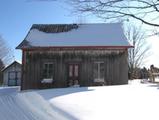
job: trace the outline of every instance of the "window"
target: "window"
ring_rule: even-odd
[[[9,86],[13,86],[20,85],[20,82],[19,84],[21,75],[19,71],[10,71],[8,74],[8,84]]]
[[[43,66],[43,78],[42,83],[52,83],[53,81],[53,63],[44,63]]]
[[[104,62],[94,62],[94,82],[104,82]]]
[[[72,77],[73,75],[73,65],[69,65],[69,77]]]
[[[78,74],[79,70],[79,65],[77,64],[70,64],[69,67],[69,77],[78,77],[78,76],[79,72]]]
[[[68,85],[70,86],[74,86],[78,87],[79,85],[79,64],[77,63],[69,63],[68,68],[68,74],[69,72],[68,77]]]
[[[14,72],[9,72],[9,79],[14,79],[15,81],[16,77],[16,72],[12,71]]]
[[[74,76],[77,77],[78,77],[79,68],[78,67],[80,66],[76,65],[74,67]]]

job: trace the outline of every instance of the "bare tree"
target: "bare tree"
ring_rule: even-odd
[[[0,36],[0,60],[4,63],[2,64],[7,64],[11,62],[13,59],[13,52],[12,51],[8,46],[4,39]]]
[[[143,31],[141,26],[137,27],[134,25],[127,25],[129,26],[125,27],[125,34],[128,40],[134,47],[135,48],[130,48],[128,51],[129,57],[128,55],[129,71],[130,78],[133,78],[135,73],[137,72],[136,70],[142,66],[140,65],[143,65],[145,61],[144,61],[146,56],[148,56],[150,52],[150,47],[147,43],[146,45],[146,33]]]
[[[128,20],[131,18],[133,18],[143,23],[151,26],[155,26],[159,27],[159,23],[157,20],[159,17],[159,0],[25,0],[28,1],[49,1],[47,2],[53,1],[62,3],[69,3],[70,7],[74,7],[73,8],[74,13],[78,14],[91,13],[91,14],[103,19],[104,20],[115,20],[124,19]]]
[[[74,6],[74,10],[77,12],[82,13],[90,13],[105,20],[120,19],[126,19],[133,18],[142,22],[148,25],[155,26],[159,27],[159,23],[155,20],[159,18],[159,0],[71,0],[71,5]]]

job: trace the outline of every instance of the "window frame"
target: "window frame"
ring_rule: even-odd
[[[93,77],[94,82],[105,82],[105,77],[104,74],[105,74],[105,69],[103,69],[103,71],[101,72],[101,64],[103,64],[104,65],[104,61],[96,61],[93,63],[93,74],[94,76]],[[96,72],[95,70],[95,64],[97,64],[97,77],[95,76],[96,74],[94,72]],[[103,76],[101,77],[101,74],[103,74]],[[102,73],[102,72],[104,72]]]
[[[18,73],[20,73],[20,71],[9,71],[8,74],[8,85],[11,86],[17,86],[18,85],[18,81],[21,79],[21,75],[19,76],[18,77]],[[14,81],[15,84],[13,85],[10,84],[10,81]],[[11,77],[11,74],[14,74],[14,77]]]
[[[43,64],[42,64],[42,80],[41,83],[52,83],[54,79],[54,71],[56,70],[54,68],[56,68],[54,67],[54,62],[43,62]],[[52,67],[51,70],[50,69],[49,66],[50,64],[52,64]],[[46,73],[44,73],[46,68]],[[47,65],[47,68],[44,67]],[[46,78],[44,74],[46,74]],[[49,77],[50,75],[51,77]],[[51,71],[51,72],[50,71]],[[50,72],[50,73],[49,73]]]

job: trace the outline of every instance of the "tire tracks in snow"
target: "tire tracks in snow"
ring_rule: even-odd
[[[26,92],[22,93],[17,93],[0,96],[0,120],[67,120],[64,116],[57,112],[50,104],[50,103],[43,98],[37,93],[35,92]]]

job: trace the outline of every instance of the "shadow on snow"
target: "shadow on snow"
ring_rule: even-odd
[[[54,89],[40,90],[36,92],[45,98],[44,99],[48,100],[53,98],[61,96],[75,93],[80,92],[93,91],[93,89],[88,89],[88,87],[77,87],[73,88],[62,88]]]

